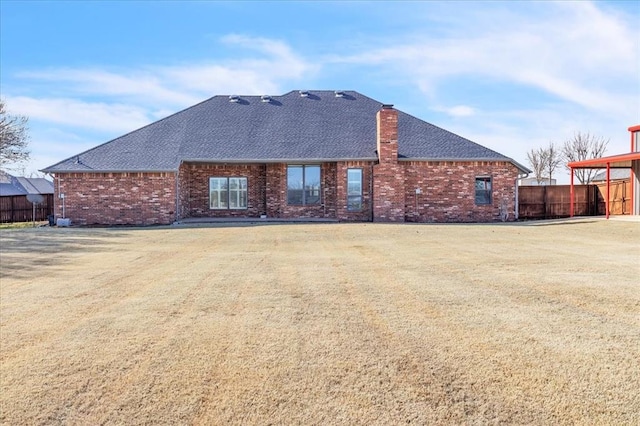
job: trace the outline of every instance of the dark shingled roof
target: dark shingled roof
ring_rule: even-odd
[[[196,105],[44,169],[45,172],[96,171],[176,171],[182,161],[231,162],[296,162],[376,159],[376,114],[382,103],[353,91],[344,91],[340,97],[333,91],[308,91],[306,97],[296,90],[281,96],[271,96],[267,103],[259,96],[240,96],[232,103],[229,96],[216,96]],[[501,154],[407,114],[399,111],[399,158],[404,159],[459,160],[493,160],[510,161],[523,171],[527,169]]]
[[[53,194],[54,190],[53,183],[47,179],[41,178],[16,177],[0,170],[0,196],[14,196],[32,194]]]

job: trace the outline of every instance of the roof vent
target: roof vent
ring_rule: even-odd
[[[235,103],[239,102],[240,98],[238,95],[230,95],[229,97],[229,101]]]
[[[264,103],[269,103],[271,100],[271,96],[267,95],[262,95],[261,97],[261,101]]]
[[[300,90],[299,93],[301,97],[308,97],[309,95],[309,91]]]
[[[393,104],[382,104],[381,108],[384,109],[393,109]]]
[[[338,98],[344,97],[345,93],[342,91],[335,91],[334,94],[335,92],[335,97],[340,97]]]

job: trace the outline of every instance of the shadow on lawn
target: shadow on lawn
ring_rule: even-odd
[[[73,261],[73,255],[78,253],[99,252],[112,252],[118,250],[118,239],[122,234],[118,232],[102,230],[80,229],[33,228],[29,229],[0,230],[0,278],[15,278],[19,279],[41,274],[34,273],[43,268],[56,268]]]

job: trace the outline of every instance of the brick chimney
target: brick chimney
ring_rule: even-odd
[[[381,110],[379,110],[376,116],[377,120],[377,148],[379,161],[382,163],[393,162],[397,162],[398,156],[398,117],[397,110],[393,109],[393,105],[389,104],[383,104]]]
[[[393,109],[393,105],[384,104],[377,114],[377,147],[379,163],[373,167],[373,220],[377,222],[405,222],[404,166],[398,162],[398,111]]]

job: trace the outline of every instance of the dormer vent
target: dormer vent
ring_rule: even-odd
[[[335,92],[335,97],[342,98],[340,97],[344,97],[344,95],[345,95],[343,91],[335,91],[334,94]]]
[[[299,93],[301,97],[308,97],[309,95],[309,91],[301,90],[300,89]]]
[[[271,96],[267,95],[262,95],[261,97],[261,101],[264,103],[268,103],[271,102]]]
[[[239,102],[240,98],[238,95],[230,95],[229,98],[229,102],[235,103]]]

